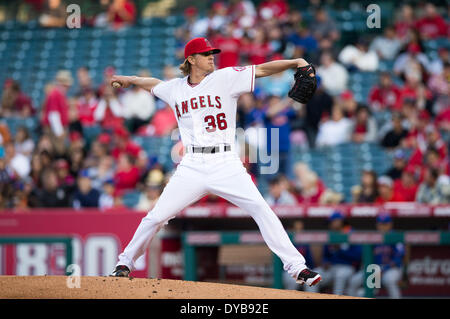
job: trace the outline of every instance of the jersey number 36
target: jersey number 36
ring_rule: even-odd
[[[227,123],[225,117],[225,113],[218,113],[215,118],[213,115],[209,115],[204,118],[205,123],[207,123],[206,131],[209,132],[214,132],[218,128],[219,130],[223,130],[227,128]]]

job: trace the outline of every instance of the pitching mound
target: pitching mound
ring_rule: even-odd
[[[352,298],[343,296],[324,294],[308,293],[296,291],[215,283],[160,279],[154,279],[102,277],[80,277],[80,288],[68,288],[67,281],[69,277],[61,276],[0,276],[0,299],[20,298],[77,299],[122,299],[126,298],[137,299],[147,298],[158,299],[321,299]]]

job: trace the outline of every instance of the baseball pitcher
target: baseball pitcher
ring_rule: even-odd
[[[136,85],[149,91],[155,96],[169,104],[176,116],[183,144],[185,148],[185,154],[154,207],[142,220],[129,244],[121,254],[113,275],[126,277],[134,268],[136,260],[143,255],[150,242],[160,228],[176,215],[181,210],[209,193],[220,196],[246,211],[256,222],[267,245],[282,261],[285,269],[298,283],[313,286],[321,280],[321,275],[307,268],[304,258],[291,242],[279,219],[265,201],[245,169],[235,150],[235,136],[237,100],[241,94],[254,91],[255,78],[270,76],[290,68],[296,68],[295,84],[289,93],[291,98],[304,103],[313,95],[316,85],[314,68],[303,59],[281,60],[261,64],[242,67],[231,67],[215,70],[214,55],[220,53],[219,49],[212,47],[206,38],[195,38],[185,45],[185,61],[180,67],[185,77],[164,81],[154,78],[145,78],[133,76],[113,76],[110,83],[115,87],[126,87]]]

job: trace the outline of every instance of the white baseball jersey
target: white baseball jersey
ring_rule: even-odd
[[[267,245],[282,261],[285,269],[294,279],[306,267],[304,258],[291,242],[279,219],[264,199],[236,154],[225,150],[221,153],[186,153],[153,208],[141,222],[129,244],[119,256],[118,265],[126,265],[130,270],[134,270],[137,259],[142,257],[150,242],[159,229],[183,209],[209,193],[215,194],[243,209],[255,220]],[[153,88],[152,93],[170,105],[176,116],[184,147],[190,146],[205,147],[226,144],[234,145],[235,135],[237,100],[240,94],[253,91],[255,79],[255,65],[245,67],[231,67],[217,70],[209,74],[198,84],[193,86],[188,83],[188,77],[180,78],[160,83]]]
[[[209,74],[198,84],[194,86],[188,82],[188,76],[159,83],[151,90],[153,94],[170,105],[174,112],[177,119],[182,141],[185,146],[191,145],[196,146],[212,146],[222,144],[228,144],[233,145],[235,140],[237,100],[241,94],[253,91],[255,80],[255,65],[243,67],[230,67],[216,70]]]

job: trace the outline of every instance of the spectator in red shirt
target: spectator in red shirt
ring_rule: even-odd
[[[344,112],[345,117],[350,119],[354,119],[357,110],[360,105],[356,100],[352,91],[350,90],[346,90],[340,94],[339,102],[341,107]]]
[[[96,98],[94,90],[91,88],[87,87],[82,90],[82,96],[78,100],[76,106],[78,110],[79,120],[83,127],[88,126],[93,126],[95,123],[94,112],[97,106],[98,102],[97,98]]]
[[[318,178],[317,174],[310,169],[306,164],[302,163],[298,163],[295,167],[295,174],[297,179],[295,182],[295,187],[297,191],[295,195],[298,202],[301,203],[308,203],[315,204],[319,203],[322,195],[325,192],[326,188],[322,181]]]
[[[265,0],[260,4],[258,12],[262,19],[267,20],[274,18],[278,20],[283,20],[287,18],[287,16],[289,9],[288,3],[284,0]]]
[[[415,201],[417,189],[418,189],[418,184],[415,178],[415,170],[411,167],[406,167],[403,171],[400,179],[394,180],[394,193],[398,193],[402,195],[405,201]]]
[[[255,7],[252,1],[246,0],[235,0],[230,2],[230,6],[228,10],[228,15],[231,19],[232,23],[235,23],[238,27],[243,28],[249,28],[253,27],[256,21],[256,17],[257,15]]]
[[[431,101],[433,96],[431,92],[422,82],[422,76],[418,70],[411,70],[405,73],[406,81],[405,85],[401,88],[400,95],[396,105],[397,110],[402,108],[405,99],[414,99],[416,103],[416,107],[419,109],[424,109]]]
[[[142,126],[138,131],[138,135],[151,136],[166,136],[170,134],[174,128],[178,125],[174,114],[170,106],[167,103],[164,108],[157,111],[154,115],[152,119],[150,124],[146,126]]]
[[[64,131],[68,126],[69,122],[69,104],[66,95],[73,82],[73,80],[70,72],[66,70],[60,70],[55,77],[55,84],[50,89],[44,103],[43,112],[42,125],[46,128],[51,128],[51,131],[57,136],[63,135]]]
[[[142,150],[141,147],[132,141],[127,130],[122,127],[117,127],[114,132],[114,141],[115,147],[112,149],[111,154],[117,161],[120,156],[124,153],[130,156],[135,160],[138,156],[140,151]]]
[[[61,158],[54,162],[54,167],[58,176],[59,187],[60,186],[64,187],[72,191],[74,190],[75,181],[76,183],[75,177],[70,174],[68,161],[65,159]]]
[[[134,190],[140,178],[140,174],[138,168],[134,164],[132,157],[128,154],[122,153],[119,157],[117,165],[117,169],[114,177],[115,191],[120,194],[124,194],[122,192]]]
[[[424,39],[434,39],[440,37],[447,37],[447,25],[445,21],[438,13],[434,4],[428,2],[425,7],[425,16],[417,21],[415,26],[421,35]]]
[[[393,110],[398,105],[401,92],[400,88],[399,88],[393,83],[391,75],[389,72],[381,72],[378,85],[372,88],[369,94],[369,103],[370,107],[373,111],[386,110],[384,109]]]
[[[20,86],[18,82],[12,79],[6,79],[4,83],[3,92],[0,103],[0,116],[7,117],[19,116],[22,117],[28,117],[35,113],[32,103],[31,99],[22,92]]]
[[[108,12],[108,20],[110,24],[114,29],[118,29],[125,26],[130,25],[134,23],[136,18],[136,10],[135,6],[133,2],[128,0],[113,0],[109,7]]]
[[[113,88],[109,85],[110,86],[104,86],[103,91],[103,95],[100,99],[95,109],[93,114],[95,121],[101,124],[104,129],[113,129],[122,126],[124,121],[123,114],[124,113],[123,106],[120,102],[116,95],[116,93]]]
[[[395,30],[398,38],[402,40],[406,39],[408,34],[408,31],[414,27],[415,22],[414,11],[411,5],[407,4],[404,4],[401,9],[400,14],[394,26],[395,26]]]
[[[270,45],[267,41],[265,31],[261,28],[257,28],[255,32],[254,38],[248,43],[244,49],[246,56],[247,54],[249,64],[256,65],[266,62],[268,57],[273,53],[273,51],[270,46]]]
[[[440,161],[447,161],[448,150],[445,141],[440,137],[440,133],[438,131],[434,126],[430,124],[417,134],[415,143],[416,147],[410,157],[409,164],[415,166],[423,166],[426,159],[427,154],[431,149],[435,150]]]
[[[410,98],[406,98],[404,102],[402,110],[402,114],[407,121],[409,130],[407,135],[404,141],[404,147],[411,148],[416,148],[420,145],[425,146],[425,128],[430,122],[430,115],[426,110],[418,111],[415,105],[416,101]]]
[[[355,113],[355,117],[352,138],[353,142],[357,143],[370,142],[375,142],[376,138],[377,129],[375,119],[371,115],[369,110],[367,106],[363,105],[359,105]]]
[[[3,92],[0,103],[0,116],[7,117],[19,116],[23,117],[27,117],[34,113],[34,109],[31,103],[31,99],[22,92],[18,83],[12,79],[6,79],[3,88]]]
[[[394,187],[393,182],[391,178],[387,176],[380,176],[377,181],[378,183],[378,193],[379,195],[375,201],[375,203],[380,204],[382,204],[388,202],[398,202],[405,201],[405,199],[402,194],[397,191],[394,190],[393,185]]]
[[[240,57],[240,52],[242,43],[240,39],[233,37],[233,31],[234,27],[230,24],[225,27],[225,30],[223,34],[219,33],[212,37],[211,41],[215,47],[221,50],[221,54],[218,56],[218,60],[217,64],[219,69],[232,66],[238,66],[240,63],[239,59]]]
[[[450,132],[450,107],[448,107],[444,109],[436,116],[435,123],[438,129],[447,133],[448,135]]]

